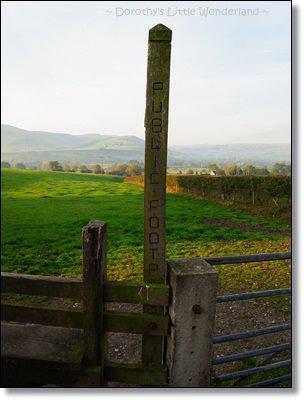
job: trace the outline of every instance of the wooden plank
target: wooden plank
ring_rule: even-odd
[[[160,23],[149,31],[148,56],[145,125],[145,174],[144,197],[144,283],[165,283],[167,267],[166,263],[165,212],[166,190],[167,148],[168,126],[169,91],[171,45],[172,31]],[[163,338],[156,338],[143,336],[142,359],[143,363],[163,363],[164,343]],[[164,307],[158,307],[144,306],[144,312],[164,314]]]
[[[65,298],[82,298],[82,281],[78,279],[65,278],[52,276],[31,275],[1,272],[1,291],[3,292],[16,293],[35,296],[43,296]]]
[[[67,329],[60,327],[37,325],[28,324],[24,325],[12,323],[1,322],[1,357],[7,360],[18,362],[21,360],[28,361],[28,365],[35,366],[37,368],[49,368],[62,371],[65,367],[71,371],[80,371],[82,362],[83,352],[83,331],[79,329]]]
[[[44,385],[54,384],[57,387],[74,387],[83,375],[82,371],[76,371],[66,366],[62,365],[63,368],[59,369],[54,368],[47,363],[43,364],[34,360],[27,359],[17,360],[12,360],[5,358],[1,358],[1,386],[7,388],[25,388],[27,387],[31,388],[40,387]]]
[[[167,382],[167,369],[165,365],[154,365],[128,364],[122,364],[108,363],[105,367],[105,380],[112,382],[118,382],[141,385],[158,386],[165,386]]]
[[[60,326],[68,328],[76,328],[83,329],[83,316],[81,310],[76,310],[69,307],[60,307],[52,308],[40,305],[18,305],[2,301],[1,304],[1,319],[5,321],[14,321],[24,323],[28,323],[45,325],[56,326]]]
[[[146,100],[145,129],[146,134],[145,147],[145,173],[144,196],[144,282],[164,283],[166,278],[165,235],[165,211],[166,189],[167,147],[168,125],[169,87],[171,44],[172,31],[160,23],[150,30],[149,34],[148,53],[147,85]]]
[[[136,282],[132,283],[118,282],[104,282],[104,301],[109,302],[115,302],[141,304],[157,305],[164,306],[168,305],[169,299],[169,286],[164,284],[140,284]]]
[[[83,292],[83,284],[82,280],[78,279],[63,278],[57,277],[9,273],[1,272],[1,289],[2,293],[15,293],[36,296],[43,296],[65,298],[82,298]],[[151,283],[147,284],[135,282],[115,282],[107,281],[103,283],[103,302],[114,302],[156,305],[167,306],[169,297],[169,286],[164,284],[155,284]]]
[[[105,222],[99,221],[90,221],[83,229],[82,233],[83,251],[83,315],[84,337],[84,361],[85,365],[96,366],[101,366],[100,383],[101,387],[103,383],[104,341],[103,310],[103,282],[106,265],[106,246],[107,226]]]
[[[164,316],[148,314],[140,313],[126,313],[113,312],[109,313],[105,313],[104,316],[105,331],[118,332],[134,333],[143,334],[147,334],[155,336],[167,335],[168,332],[169,320],[168,316]]]
[[[39,305],[17,305],[2,301],[1,308],[2,319],[5,321],[10,321],[55,326],[60,326],[68,328],[74,328],[83,329],[83,315],[80,309],[76,310],[67,307],[53,308],[49,308]],[[105,331],[130,333],[147,334],[155,336],[167,335],[169,322],[168,316],[164,316],[138,313],[124,313],[108,312],[104,314],[103,327]]]

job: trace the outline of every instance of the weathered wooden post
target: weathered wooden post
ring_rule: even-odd
[[[167,363],[169,371],[169,387],[209,387],[212,362],[213,334],[215,315],[217,280],[218,274],[215,268],[202,260],[183,260],[169,261],[169,271],[170,283],[172,294],[172,300],[169,306],[169,312],[171,319],[171,330],[168,337],[167,350]]]
[[[172,30],[159,23],[149,31],[147,80],[146,95],[145,131],[145,176],[144,199],[144,283],[166,283],[165,233],[165,210],[166,188],[167,150],[168,122],[169,88],[171,46]],[[142,359],[143,363],[163,363],[163,337],[143,336]],[[165,308],[161,307],[144,306],[144,312],[163,314]]]
[[[84,327],[84,361],[88,367],[101,366],[101,371],[98,386],[103,384],[103,367],[104,353],[102,325],[103,315],[103,282],[106,266],[106,243],[107,223],[100,221],[90,221],[83,229],[82,233],[83,237],[83,305]]]

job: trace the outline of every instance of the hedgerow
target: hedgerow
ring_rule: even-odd
[[[194,195],[216,200],[230,200],[234,202],[251,203],[255,204],[268,205],[272,203],[276,205],[283,203],[289,203],[291,199],[291,176],[225,176],[223,177],[217,176],[167,175],[167,191],[175,193],[188,193]],[[132,182],[140,185],[144,184],[144,176],[131,177],[126,178],[126,182]]]

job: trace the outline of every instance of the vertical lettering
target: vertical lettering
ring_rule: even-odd
[[[168,123],[169,89],[171,43],[172,31],[160,23],[149,31],[148,62],[146,100],[145,129],[146,140],[145,145],[145,182],[144,186],[145,202],[144,245],[144,283],[166,283],[165,226],[166,173],[167,163],[167,145]],[[143,335],[142,362],[147,363],[163,363],[163,338]],[[145,305],[143,310],[148,313],[163,314],[163,307],[157,307]]]
[[[155,92],[159,90],[163,90],[163,82],[153,82],[153,94],[155,94]]]
[[[161,101],[157,109],[155,106],[155,101],[153,101],[153,104],[152,109],[153,113],[161,113],[162,109],[162,103]]]

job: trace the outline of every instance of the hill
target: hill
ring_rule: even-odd
[[[244,163],[263,164],[271,164],[279,161],[283,161],[289,163],[291,159],[291,148],[290,144],[257,144],[255,143],[245,144],[239,143],[241,144],[226,144],[220,145],[216,144],[207,144],[191,146],[172,146],[172,150],[176,151],[183,154],[183,157],[190,159],[199,160],[203,159],[208,162],[212,162],[217,161],[217,162],[237,164],[240,162]]]
[[[29,131],[8,125],[1,125],[2,152],[8,153],[17,152],[50,151],[58,150],[58,151],[75,149],[80,150],[111,149],[132,150],[136,150],[144,147],[144,141],[136,136],[122,136],[93,134],[74,135],[62,133],[56,133],[41,131]]]
[[[7,125],[1,125],[1,151],[3,160],[11,162],[40,162],[54,160],[78,163],[105,163],[110,164],[120,162],[127,162],[132,159],[144,161],[144,140],[132,135],[121,136],[111,135],[103,135],[95,133],[76,135],[38,131],[30,131]],[[207,163],[214,162],[227,164],[232,163],[249,163],[257,165],[268,165],[280,161],[290,162],[291,154],[290,144],[226,144],[220,145],[205,144],[192,146],[170,146],[168,153],[168,161],[169,165],[185,164],[190,165],[194,163],[206,165]]]

